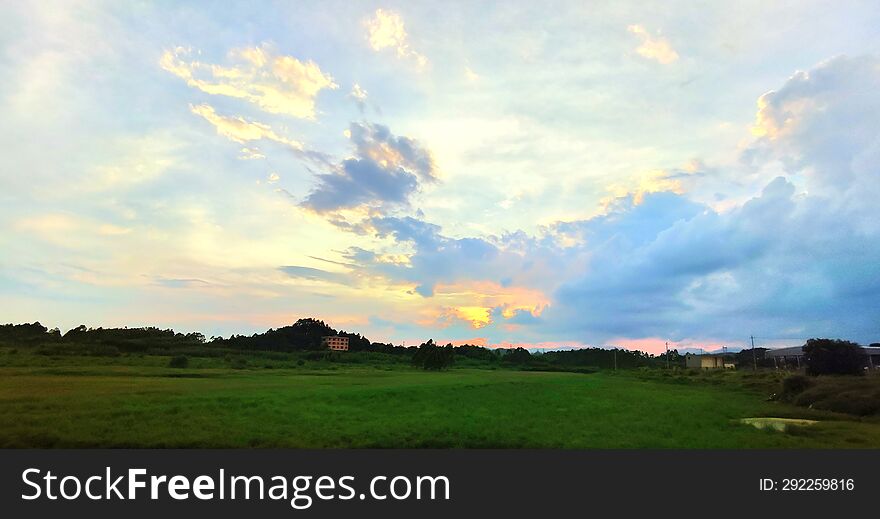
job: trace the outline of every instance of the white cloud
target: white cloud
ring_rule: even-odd
[[[190,105],[191,112],[202,117],[213,125],[219,134],[239,143],[256,140],[267,139],[287,145],[297,150],[303,150],[303,145],[296,141],[288,139],[277,134],[267,125],[257,122],[249,121],[241,117],[232,117],[219,115],[209,104]],[[251,150],[244,148],[248,152],[246,158],[256,158]]]
[[[242,160],[252,160],[263,159],[266,157],[259,149],[255,148],[243,147],[240,151],[239,157],[238,158]]]
[[[410,47],[407,34],[402,17],[398,13],[389,10],[377,9],[374,16],[366,22],[369,43],[373,50],[380,51],[386,49],[394,49],[399,58],[408,59],[413,59],[420,68],[426,66],[428,61],[426,57]]]
[[[653,36],[641,25],[636,24],[628,26],[628,31],[633,34],[641,38],[642,44],[635,49],[637,53],[645,58],[654,60],[662,64],[670,64],[679,59],[679,55],[673,48],[668,40],[660,36]]]
[[[160,66],[165,70],[185,80],[189,86],[212,95],[220,95],[243,99],[255,104],[266,112],[290,115],[298,118],[315,119],[315,99],[321,90],[338,88],[331,76],[325,73],[312,61],[303,62],[291,56],[277,55],[266,46],[232,50],[229,55],[235,64],[229,67],[189,60],[191,51],[180,47],[164,53],[160,60]]]
[[[362,102],[366,100],[368,95],[367,91],[362,88],[358,83],[354,83],[350,96],[357,100]]]
[[[368,92],[364,89],[357,83],[355,83],[349,95],[355,102],[361,112],[364,112],[366,105],[366,101],[368,96]]]

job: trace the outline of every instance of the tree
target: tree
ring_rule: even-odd
[[[807,374],[815,376],[826,374],[847,374],[858,375],[863,373],[863,356],[860,346],[850,341],[826,339],[809,339],[803,348],[805,361],[807,366]]]
[[[744,349],[735,354],[735,361],[738,368],[753,369],[753,367],[775,367],[774,360],[766,355],[769,348],[757,347],[755,348]]]
[[[420,345],[413,357],[413,364],[427,370],[442,370],[447,368],[454,363],[454,349],[451,344],[441,347],[436,345],[432,339]]]
[[[527,364],[532,361],[532,357],[528,350],[521,347],[511,349],[507,350],[502,358],[504,362],[515,364]]]

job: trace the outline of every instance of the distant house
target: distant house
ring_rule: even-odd
[[[735,367],[733,363],[725,362],[725,355],[721,354],[698,354],[686,354],[686,368],[705,369],[732,369]]]
[[[345,336],[323,336],[322,339],[322,346],[328,348],[333,351],[349,351],[349,338]]]

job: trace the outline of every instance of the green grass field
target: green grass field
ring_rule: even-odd
[[[880,423],[875,419],[861,419],[768,401],[760,391],[724,384],[672,383],[639,376],[633,372],[555,373],[459,368],[441,372],[425,372],[399,366],[336,366],[319,369],[235,369],[208,367],[180,370],[154,365],[127,365],[122,362],[84,366],[74,360],[47,366],[6,365],[0,368],[0,447],[223,447],[374,448],[880,448]],[[776,416],[819,419],[820,424],[783,433],[756,429],[736,422],[742,417]]]

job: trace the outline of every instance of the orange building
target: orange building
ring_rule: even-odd
[[[349,338],[344,336],[323,336],[322,339],[322,346],[326,347],[333,351],[349,351]]]

